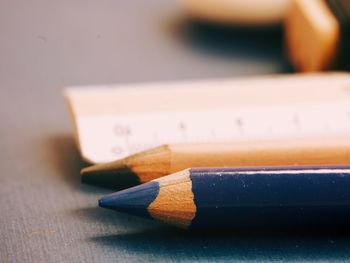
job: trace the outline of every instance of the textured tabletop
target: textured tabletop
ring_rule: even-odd
[[[97,198],[111,191],[80,183],[79,169],[83,166],[72,139],[69,121],[62,96],[62,88],[67,85],[116,83],[224,77],[285,72],[289,69],[284,58],[280,30],[246,30],[209,27],[186,19],[175,1],[165,0],[90,0],[32,1],[1,0],[0,17],[0,169],[0,262],[90,262],[195,261],[328,260],[346,260],[350,255],[350,239],[345,235],[325,234],[319,235],[311,234],[208,234],[188,233],[159,225],[153,222],[97,208]]]

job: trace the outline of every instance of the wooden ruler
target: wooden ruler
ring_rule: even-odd
[[[232,142],[236,141],[312,137],[350,136],[350,74],[342,73],[329,73],[325,74],[307,74],[281,75],[243,79],[212,80],[181,82],[82,87],[70,87],[65,90],[65,94],[74,129],[74,134],[82,156],[88,162],[97,163],[110,161],[121,158],[133,153],[163,144],[185,143]]]

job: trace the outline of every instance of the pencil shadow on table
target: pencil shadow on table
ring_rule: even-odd
[[[107,190],[102,188],[84,184],[82,184],[81,179],[80,170],[84,167],[88,166],[88,164],[82,160],[79,152],[72,136],[68,135],[57,135],[48,138],[48,143],[49,147],[48,152],[48,157],[50,161],[55,167],[62,179],[73,188],[84,192],[93,193],[104,193],[111,192],[111,190]]]
[[[116,212],[111,210],[105,209],[98,207],[88,207],[69,211],[74,216],[79,216],[85,220],[87,220],[93,223],[98,223],[112,230],[114,229],[133,230],[143,230],[149,228],[156,227],[158,226],[157,222],[150,220],[137,217],[122,213]]]
[[[315,230],[309,231],[298,231],[292,230],[285,232],[272,232],[267,231],[255,232],[216,232],[198,233],[188,232],[160,226],[159,228],[154,228],[142,231],[116,235],[96,236],[90,241],[106,246],[129,250],[133,253],[146,254],[161,258],[170,257],[175,257],[179,261],[193,259],[198,260],[211,258],[237,260],[280,260],[288,258],[292,260],[344,260],[344,256],[350,248],[349,229],[344,232],[331,231],[319,232]]]

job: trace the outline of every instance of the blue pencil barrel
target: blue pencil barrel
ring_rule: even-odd
[[[215,169],[190,169],[190,175],[196,208],[196,215],[191,224],[191,228],[226,227],[245,227],[258,226],[274,227],[292,225],[296,226],[305,225],[315,226],[324,225],[348,225],[350,221],[350,167],[309,167],[281,168],[275,168],[239,169],[235,168]]]

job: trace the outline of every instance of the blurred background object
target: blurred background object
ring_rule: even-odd
[[[271,25],[281,23],[289,7],[291,0],[266,0],[262,1],[256,0],[179,0],[185,10],[190,16],[207,21],[214,22],[238,25],[262,26]]]
[[[245,1],[235,0],[179,0],[186,14],[193,19],[213,25],[240,28],[246,31],[253,28],[257,31],[283,24],[283,27],[289,59],[297,71],[305,72],[331,70],[337,69],[342,70],[349,68],[350,54],[349,48],[350,42],[350,1],[346,0],[275,0],[261,1],[249,0]],[[269,38],[269,34],[264,37]]]
[[[318,71],[337,68],[339,66],[340,58],[343,55],[340,49],[341,41],[341,25],[336,15],[332,9],[332,2],[336,2],[335,0],[331,1],[319,0],[294,0],[288,13],[285,20],[285,35],[290,59],[294,66],[297,70],[307,72],[314,71]],[[340,6],[338,8],[344,8]]]

